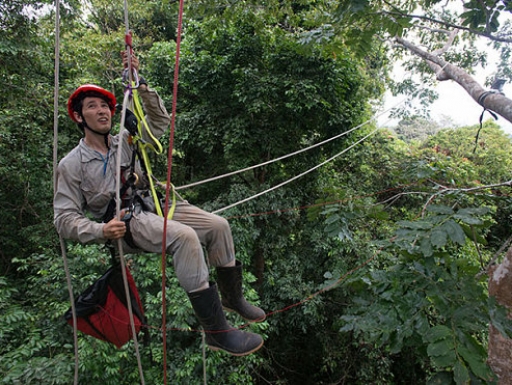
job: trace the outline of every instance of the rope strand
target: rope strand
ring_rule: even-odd
[[[335,136],[313,145],[265,162],[242,169],[241,169],[214,177],[192,183],[186,185],[180,186],[174,188],[176,191],[197,186],[199,185],[218,180],[231,176],[260,167],[297,155],[323,145],[350,133],[376,120],[383,115],[392,109],[397,107],[403,103],[404,103],[404,99],[395,105],[391,107],[379,114],[375,115],[371,118],[364,122],[349,130]]]
[[[215,214],[217,214],[228,209],[232,208],[275,190],[313,171],[330,162],[336,158],[340,156],[354,147],[358,144],[362,142],[379,130],[381,128],[377,128],[369,134],[364,137],[339,153],[304,172],[293,177],[273,187],[249,197],[232,204],[225,207],[212,212]]]
[[[169,207],[169,202],[171,186],[172,162],[172,158],[174,143],[174,138],[177,104],[180,54],[184,0],[180,0],[178,18],[177,36],[176,45],[176,52],[173,87],[173,96],[171,116],[171,123],[167,164],[167,180],[165,192],[164,218],[163,225],[162,250],[161,262],[162,268],[162,305],[163,355],[164,377],[164,385],[167,385],[167,350],[166,343],[167,339],[165,330],[166,324],[166,264],[167,242],[167,231]]]
[[[127,279],[126,268],[126,263],[123,251],[122,239],[118,239],[118,249],[120,262],[127,305],[135,352],[136,354],[141,385],[145,385],[145,383],[139,347],[130,296],[130,291]],[[126,130],[125,126],[126,112],[131,96],[131,88],[127,87],[124,94],[120,126],[119,143],[117,151],[116,176],[116,216],[118,220],[121,220],[120,216],[121,208],[120,209],[121,201],[120,191],[121,185],[121,161],[123,141],[122,136],[123,130]],[[132,68],[132,39],[129,27],[128,6],[127,0],[124,0],[125,41],[127,58],[128,82],[131,87],[133,77]]]
[[[145,383],[141,359],[135,326],[132,306],[131,305],[130,294],[126,272],[126,262],[124,256],[122,239],[118,239],[117,243],[125,292],[130,323],[132,334],[132,338],[134,342],[134,347],[137,359],[138,366],[141,384],[145,385]],[[121,201],[120,191],[121,187],[121,173],[122,149],[123,145],[122,134],[125,129],[124,124],[126,116],[126,111],[131,95],[131,90],[128,86],[124,94],[124,99],[123,101],[119,136],[120,138],[117,151],[116,172],[116,214],[117,220],[121,220],[120,216],[121,208],[120,209]]]
[[[53,189],[55,194],[57,186],[58,143],[58,115],[59,93],[59,79],[60,69],[59,65],[60,59],[60,0],[55,0],[55,43],[54,86],[54,116],[53,161]],[[73,337],[74,347],[74,359],[75,363],[74,370],[74,385],[78,385],[79,356],[78,347],[78,333],[76,311],[75,307],[71,276],[66,253],[66,246],[64,240],[59,233],[59,241],[66,279],[71,306],[72,314]]]

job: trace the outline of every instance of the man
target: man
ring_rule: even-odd
[[[59,162],[57,173],[57,186],[54,198],[54,223],[58,232],[63,238],[76,240],[85,243],[93,242],[100,243],[122,239],[123,249],[130,253],[139,251],[161,253],[165,218],[157,215],[139,202],[129,207],[122,207],[121,218],[129,211],[130,220],[104,219],[109,206],[116,194],[117,151],[122,147],[121,168],[123,175],[131,168],[133,151],[128,130],[123,130],[119,135],[111,135],[112,117],[115,112],[116,100],[114,95],[101,87],[89,84],[78,87],[68,100],[68,114],[83,132],[83,137],[78,145]],[[249,354],[259,349],[263,344],[263,339],[257,334],[233,329],[226,320],[222,307],[238,312],[244,318],[251,321],[261,321],[266,317],[263,310],[248,303],[242,295],[242,266],[235,258],[234,246],[229,224],[225,219],[202,210],[184,201],[178,201],[172,219],[167,222],[166,247],[167,254],[172,255],[174,268],[181,286],[186,290],[196,315],[206,333],[206,343],[214,350],[222,349],[231,354],[241,356]],[[138,89],[148,124],[154,137],[160,138],[169,126],[170,118],[159,96],[142,79]],[[215,285],[209,282],[209,274],[203,251],[203,245],[207,251],[208,263],[217,268],[219,288],[222,296],[222,305]],[[128,195],[147,188],[147,182],[143,176],[140,164],[136,161],[135,172],[139,177],[138,183],[127,191]],[[132,68],[138,71],[139,61],[132,55]],[[127,55],[123,52],[123,64],[127,65]]]

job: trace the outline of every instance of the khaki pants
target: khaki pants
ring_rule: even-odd
[[[173,218],[167,222],[166,241],[166,251],[168,255],[172,255],[173,264],[178,280],[187,293],[196,289],[207,283],[209,278],[209,273],[203,250],[203,245],[207,252],[208,264],[213,267],[225,265],[235,258],[234,246],[230,226],[226,219],[214,214],[205,211],[184,201],[177,201]],[[164,218],[150,212],[141,212],[138,214],[134,214],[129,225],[134,242],[139,249],[130,248],[124,241],[123,247],[126,252],[141,252],[162,253],[162,247],[164,223]]]

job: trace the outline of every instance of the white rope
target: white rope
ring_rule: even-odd
[[[54,80],[54,120],[53,124],[54,128],[53,149],[53,192],[55,193],[57,186],[58,143],[58,121],[59,89],[59,77],[60,69],[59,65],[60,57],[60,0],[55,0],[55,27]],[[77,321],[71,277],[66,254],[66,246],[63,238],[59,235],[59,240],[67,284],[68,292],[71,304],[72,316],[75,366],[74,371],[74,385],[78,385],[79,356],[78,347],[78,340]]]
[[[442,73],[449,63],[447,61],[436,73],[436,78],[438,78],[441,73]]]
[[[342,151],[332,157],[302,173],[291,178],[273,187],[242,200],[234,203],[223,208],[213,211],[214,214],[217,214],[221,212],[234,207],[268,193],[281,187],[313,171],[330,162],[341,155],[348,151],[354,147],[358,144],[362,142],[379,130],[381,128],[378,128],[373,131],[361,139]]]
[[[326,140],[305,148],[288,154],[265,162],[242,169],[227,173],[219,176],[213,177],[200,181],[181,186],[175,187],[175,191],[197,186],[203,184],[213,181],[225,178],[231,176],[260,167],[291,157],[310,150],[323,145],[329,142],[339,138],[352,132],[364,126],[377,119],[392,109],[395,108],[404,102],[403,100],[379,114],[373,116],[373,117],[359,125],[351,129]]]
[[[137,360],[141,384],[144,385],[145,383],[138,343],[134,320],[133,311],[131,304],[131,300],[126,271],[126,263],[123,251],[122,239],[118,239],[117,244],[122,273],[127,305],[129,316],[133,342]],[[121,201],[120,191],[121,187],[121,171],[122,149],[123,139],[122,134],[125,129],[124,127],[127,105],[129,101],[131,92],[130,88],[127,88],[124,94],[124,98],[122,108],[122,112],[120,125],[119,142],[117,151],[116,178],[116,216],[118,220],[121,220],[120,215],[121,207],[120,209]]]
[[[66,276],[68,291],[70,299],[72,316],[73,328],[74,354],[75,363],[74,378],[74,385],[78,385],[79,354],[78,349],[78,330],[77,321],[76,310],[73,291],[71,277],[66,252],[66,246],[63,238],[59,234],[59,241],[62,255],[63,259],[64,268]]]
[[[139,374],[142,385],[145,385],[145,383],[142,365],[134,319],[129,286],[126,271],[126,263],[123,250],[122,239],[120,238],[117,243],[126,299],[127,307],[128,310],[133,342],[138,365]],[[116,162],[116,216],[117,220],[121,220],[120,214],[121,212],[121,198],[120,194],[121,184],[121,167],[123,144],[123,132],[125,130],[126,109],[131,95],[131,89],[127,87],[124,94],[121,117]],[[129,34],[128,15],[128,4],[126,0],[124,2],[124,9],[126,32],[127,36]],[[127,51],[129,78],[131,80],[131,47]]]
[[[135,326],[133,311],[131,304],[130,290],[128,284],[126,272],[126,263],[123,252],[122,239],[118,239],[118,247],[124,286],[131,327],[133,341],[136,354],[141,385],[145,385],[143,370]],[[125,122],[127,105],[131,95],[131,88],[125,89],[119,134],[119,141],[117,157],[116,184],[116,207],[117,219],[121,221],[120,212],[121,199],[120,194],[122,144],[123,146],[122,134],[125,129]],[[125,36],[125,40],[129,34],[130,36],[130,44],[132,44],[130,32],[129,28],[128,1],[124,0]],[[127,50],[128,77],[130,86],[131,86],[132,74],[132,62],[131,64],[132,47],[130,46]]]
[[[205,332],[203,329],[201,333],[202,337],[202,351],[203,371],[203,385],[207,385],[207,374],[206,349]]]

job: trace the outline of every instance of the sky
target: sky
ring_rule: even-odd
[[[483,109],[479,104],[470,97],[464,89],[452,80],[437,83],[436,90],[439,94],[439,99],[431,105],[430,109],[431,119],[439,123],[449,118],[455,126],[465,126],[478,125]],[[384,111],[397,105],[404,99],[404,95],[394,98],[388,92],[385,97]],[[512,135],[512,124],[498,115],[498,120],[495,121],[505,132]],[[397,124],[397,120],[390,120],[389,114],[384,114],[378,119],[379,125],[386,126],[393,126]],[[504,93],[507,97],[512,98],[512,84],[508,83],[503,88]],[[479,83],[483,85],[485,81],[485,75],[473,76]],[[490,119],[495,120],[490,113],[486,112],[483,117],[484,121]],[[493,72],[486,71],[488,74]]]
[[[440,99],[433,104],[431,111],[434,120],[439,120],[443,115],[448,116],[459,126],[479,124],[479,120],[483,110],[483,107],[473,100],[459,85],[452,81],[443,82],[438,85],[437,89],[440,94]],[[512,135],[512,124],[502,117],[498,116],[498,120],[494,121],[506,132]],[[503,89],[505,95],[512,99],[512,84],[507,83]],[[484,115],[484,121],[490,119],[495,120],[490,113],[486,112]],[[484,84],[485,79],[478,79],[480,84]]]
[[[483,108],[467,94],[462,87],[452,80],[438,82],[436,88],[440,98],[430,107],[431,119],[439,123],[449,117],[455,126],[459,126],[478,125]],[[484,89],[486,78],[491,78],[496,71],[496,67],[492,63],[497,63],[499,59],[498,53],[490,47],[488,39],[482,38],[477,42],[477,47],[486,51],[488,58],[488,66],[484,69],[480,67],[476,68],[473,77]],[[389,109],[404,99],[404,95],[394,98],[388,93],[385,97],[384,111]],[[506,132],[512,135],[512,124],[503,118],[498,116],[497,124]],[[390,120],[387,113],[378,118],[379,125],[384,126],[392,126],[396,125],[397,121]],[[404,72],[398,62],[393,71],[393,75],[396,81],[402,81],[404,78]],[[512,99],[512,84],[506,83],[503,88],[504,94],[508,97]],[[495,120],[490,113],[486,112],[484,115],[484,121],[490,119]],[[458,12],[462,12],[462,4],[449,5],[456,8]],[[510,17],[506,13],[502,13],[504,18],[509,19]]]

